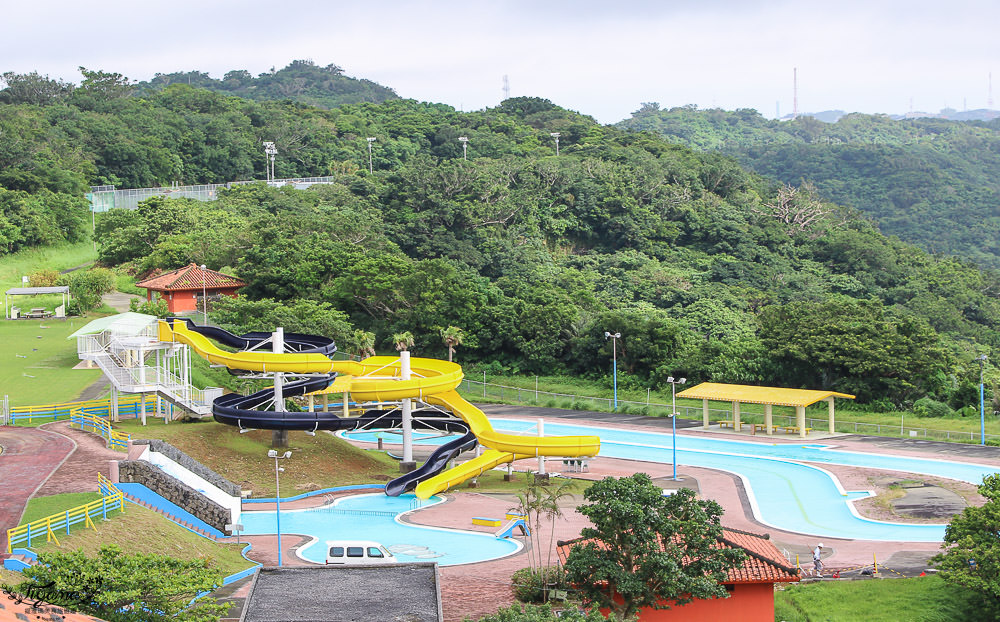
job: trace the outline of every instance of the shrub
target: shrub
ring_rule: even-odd
[[[115,273],[110,270],[102,268],[95,268],[90,270],[73,272],[62,276],[59,281],[69,286],[70,293],[77,303],[79,309],[83,312],[93,309],[100,305],[102,294],[114,291],[117,280]]]
[[[539,603],[544,601],[546,582],[550,589],[564,589],[563,574],[559,567],[552,566],[540,570],[529,568],[523,568],[515,572],[512,576],[512,589],[515,596],[519,601],[527,603]]]
[[[930,417],[945,417],[951,415],[953,411],[947,404],[940,402],[928,397],[924,397],[917,400],[913,406],[913,412],[919,416]]]
[[[57,285],[61,276],[57,271],[50,269],[43,269],[34,272],[29,275],[29,283],[31,287],[52,287]]]

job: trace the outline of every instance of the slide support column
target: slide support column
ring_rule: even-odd
[[[404,398],[402,402],[403,459],[400,464],[400,472],[406,473],[416,469],[416,464],[413,458],[412,435],[412,402],[410,398]],[[411,380],[410,354],[408,350],[400,351],[400,376],[403,381]]]
[[[283,389],[283,373],[279,372],[274,372],[274,404],[275,412],[284,412],[285,408],[284,404]],[[288,430],[272,430],[272,447],[278,448],[288,446]],[[272,335],[272,353],[284,353],[283,332],[283,327],[278,327]]]

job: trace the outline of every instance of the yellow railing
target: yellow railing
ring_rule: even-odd
[[[26,419],[31,424],[35,418],[58,420],[62,417],[70,417],[75,410],[82,410],[94,414],[107,415],[111,407],[111,400],[107,398],[73,402],[38,405],[14,406],[10,407],[11,420],[15,423]],[[134,412],[141,404],[141,395],[128,395],[118,397],[119,410],[123,407]],[[147,403],[147,410],[151,404]]]
[[[114,449],[122,449],[127,450],[130,437],[129,433],[123,433],[113,429],[110,423],[101,417],[79,410],[72,411],[71,422],[80,426],[81,430],[89,426],[96,432],[108,439],[108,445]]]
[[[106,520],[108,512],[118,509],[124,512],[124,494],[111,482],[99,472],[98,477],[99,487],[102,493],[102,498],[83,505],[24,524],[7,530],[7,551],[12,553],[14,545],[23,544],[27,547],[31,547],[33,538],[39,538],[44,534],[47,542],[55,542],[58,547],[60,544],[55,532],[65,530],[65,534],[69,534],[72,525],[82,524],[86,527],[96,529],[92,519],[99,515]]]

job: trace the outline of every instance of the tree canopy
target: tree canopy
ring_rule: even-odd
[[[712,500],[698,500],[691,489],[681,489],[668,496],[644,472],[623,478],[607,478],[594,484],[584,492],[585,503],[578,508],[593,524],[581,530],[582,540],[573,545],[565,565],[567,579],[582,595],[586,602],[602,608],[609,608],[625,619],[645,608],[661,609],[684,605],[695,599],[726,598],[728,594],[722,582],[728,577],[728,571],[744,561],[746,555],[742,550],[717,546],[723,533],[720,521],[722,507]]]
[[[30,593],[46,601],[113,622],[189,621],[210,622],[219,618],[230,607],[202,594],[220,585],[222,578],[218,570],[211,569],[205,560],[184,561],[157,554],[125,554],[116,545],[104,545],[95,558],[87,557],[82,551],[39,553],[39,564],[27,568],[23,573],[27,580],[15,587],[19,592]]]
[[[609,376],[610,345],[602,333],[620,330],[619,366],[625,382],[654,387],[671,374],[699,380],[847,390],[888,407],[908,407],[925,396],[957,409],[968,405],[976,356],[1000,345],[1000,275],[960,259],[936,256],[883,234],[862,213],[826,200],[821,184],[769,181],[722,154],[699,152],[646,133],[605,126],[542,98],[518,97],[484,110],[463,113],[445,105],[399,99],[339,105],[327,110],[285,100],[260,102],[200,88],[196,79],[145,90],[117,73],[88,71],[88,84],[38,102],[0,97],[0,132],[18,139],[0,141],[0,253],[86,237],[89,218],[82,195],[89,183],[136,187],[164,184],[226,182],[264,177],[261,140],[274,140],[279,152],[275,165],[277,177],[328,176],[330,183],[302,190],[259,183],[222,188],[212,202],[154,197],[135,210],[114,210],[98,216],[99,263],[141,275],[194,262],[228,270],[248,282],[243,300],[218,307],[236,327],[261,328],[253,322],[288,321],[303,330],[329,331],[349,352],[393,347],[392,334],[411,332],[422,355],[447,357],[449,341],[440,330],[460,326],[462,364],[489,363],[499,370]],[[849,324],[841,314],[858,310],[879,330]],[[299,64],[294,70],[338,77],[338,70]],[[864,348],[836,343],[838,335],[863,340]],[[814,330],[817,341],[803,342],[800,329]],[[368,137],[376,138],[368,171]],[[468,138],[468,160],[463,159],[461,137]],[[557,157],[552,132],[561,133]],[[803,317],[825,325],[806,327]]]

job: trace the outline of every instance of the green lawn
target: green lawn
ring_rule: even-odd
[[[207,559],[212,566],[218,567],[225,577],[250,567],[252,563],[243,558],[240,552],[245,545],[216,543],[187,530],[146,508],[127,503],[124,512],[108,519],[95,521],[95,529],[86,528],[76,529],[68,536],[56,533],[61,545],[43,542],[31,548],[37,552],[45,552],[57,550],[70,551],[80,549],[92,556],[105,544],[117,544],[127,553],[154,553],[165,554],[178,559]]]
[[[29,249],[0,257],[0,288],[5,290],[11,287],[21,287],[21,276],[27,276],[40,269],[49,269],[60,271],[91,263],[97,258],[91,241],[81,243]],[[19,304],[22,308],[26,306]]]
[[[850,581],[833,581],[787,586],[775,594],[775,620],[787,622],[855,622],[861,620],[868,622],[953,622],[959,620],[970,622],[995,619],[977,606],[971,592],[945,583],[939,576],[929,576],[909,579],[881,579]]]
[[[42,497],[36,497],[29,500],[20,524],[28,523],[61,512],[101,499],[101,495],[96,492],[82,492],[80,493],[67,493]]]
[[[77,370],[71,369],[81,361],[77,355],[76,341],[66,338],[96,316],[84,318],[68,318],[64,320],[0,320],[0,342],[3,346],[0,350],[0,385],[3,394],[9,395],[11,407],[72,401],[87,387],[103,376],[99,370]]]

